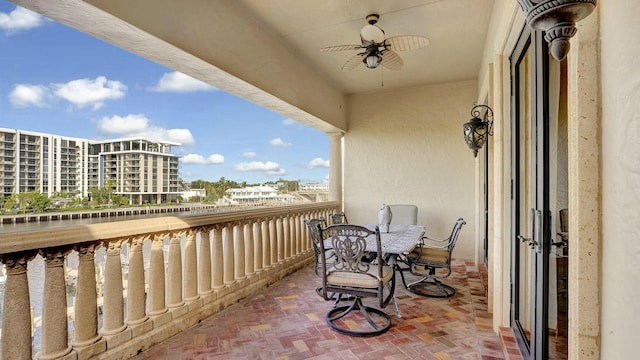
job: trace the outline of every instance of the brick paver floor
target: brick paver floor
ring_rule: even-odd
[[[280,359],[384,359],[388,360],[417,359],[447,360],[452,359],[505,360],[522,358],[511,348],[507,354],[499,335],[491,330],[492,317],[487,311],[485,290],[480,271],[471,263],[456,259],[453,264],[453,273],[445,282],[455,287],[458,291],[453,297],[445,299],[428,298],[410,293],[403,288],[399,274],[395,293],[403,318],[397,318],[391,304],[383,310],[392,316],[393,326],[388,332],[380,336],[365,338],[350,337],[332,331],[325,322],[325,316],[334,303],[325,301],[315,293],[315,289],[319,284],[319,279],[314,274],[310,265],[274,284],[261,293],[248,298],[203,321],[198,325],[167,340],[138,355],[132,359]]]

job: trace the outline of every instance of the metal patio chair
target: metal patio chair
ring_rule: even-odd
[[[326,300],[330,299],[330,294],[336,294],[350,296],[351,304],[343,306],[336,306],[327,313],[326,318],[327,324],[334,330],[345,335],[365,337],[379,335],[389,330],[391,326],[391,317],[379,309],[386,307],[394,295],[395,283],[395,268],[386,264],[383,259],[380,232],[377,226],[374,231],[362,226],[345,224],[336,224],[320,230],[321,237],[326,240],[320,243],[320,256],[324,257],[326,253],[326,247],[330,246],[336,257],[335,262],[329,263],[323,258],[321,262],[322,272],[322,295]],[[362,261],[367,253],[366,246],[367,239],[376,242],[377,262],[369,263]],[[376,298],[379,308],[363,305],[363,298]],[[358,324],[354,328],[351,324]],[[349,320],[354,323],[347,324]]]
[[[441,240],[434,239],[424,236],[416,248],[402,260],[408,265],[408,268],[398,268],[404,287],[412,292],[423,296],[444,298],[452,296],[456,293],[455,288],[441,282],[441,279],[447,278],[451,273],[451,265],[452,253],[456,244],[462,226],[466,224],[464,218],[459,218],[456,222],[449,237]],[[409,271],[414,275],[421,277],[420,280],[407,284],[404,275],[404,271]]]
[[[339,212],[341,213],[331,213],[329,216],[331,220],[331,225],[340,224],[348,224],[348,220],[346,214],[343,212]]]

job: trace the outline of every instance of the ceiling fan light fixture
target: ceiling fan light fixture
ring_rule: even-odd
[[[365,63],[366,67],[371,69],[376,68],[378,67],[382,59],[381,56],[376,53],[373,53],[366,56],[363,62]]]
[[[368,24],[363,27],[360,33],[361,38],[365,45],[372,43],[382,43],[385,38],[385,34],[383,30],[377,26]]]

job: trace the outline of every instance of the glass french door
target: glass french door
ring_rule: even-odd
[[[549,59],[547,46],[542,33],[525,27],[511,57],[511,100],[512,104],[511,125],[511,239],[512,243],[511,276],[512,287],[511,300],[511,322],[514,333],[524,357],[528,359],[548,359],[549,333],[549,269],[550,235],[549,156],[548,75]]]

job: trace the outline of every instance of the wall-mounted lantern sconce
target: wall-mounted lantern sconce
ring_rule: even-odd
[[[545,31],[545,40],[551,45],[551,53],[556,60],[563,60],[569,52],[570,46],[569,39],[574,36],[577,31],[575,23],[587,17],[596,7],[597,0],[517,0],[526,15],[526,21],[529,26],[534,29]]]
[[[473,152],[476,158],[478,150],[482,148],[486,141],[488,136],[492,135],[493,115],[492,109],[486,105],[476,105],[471,110],[471,120],[463,125],[463,131],[465,140],[468,146]],[[485,118],[488,120],[483,120],[479,117],[483,108],[486,109]]]

